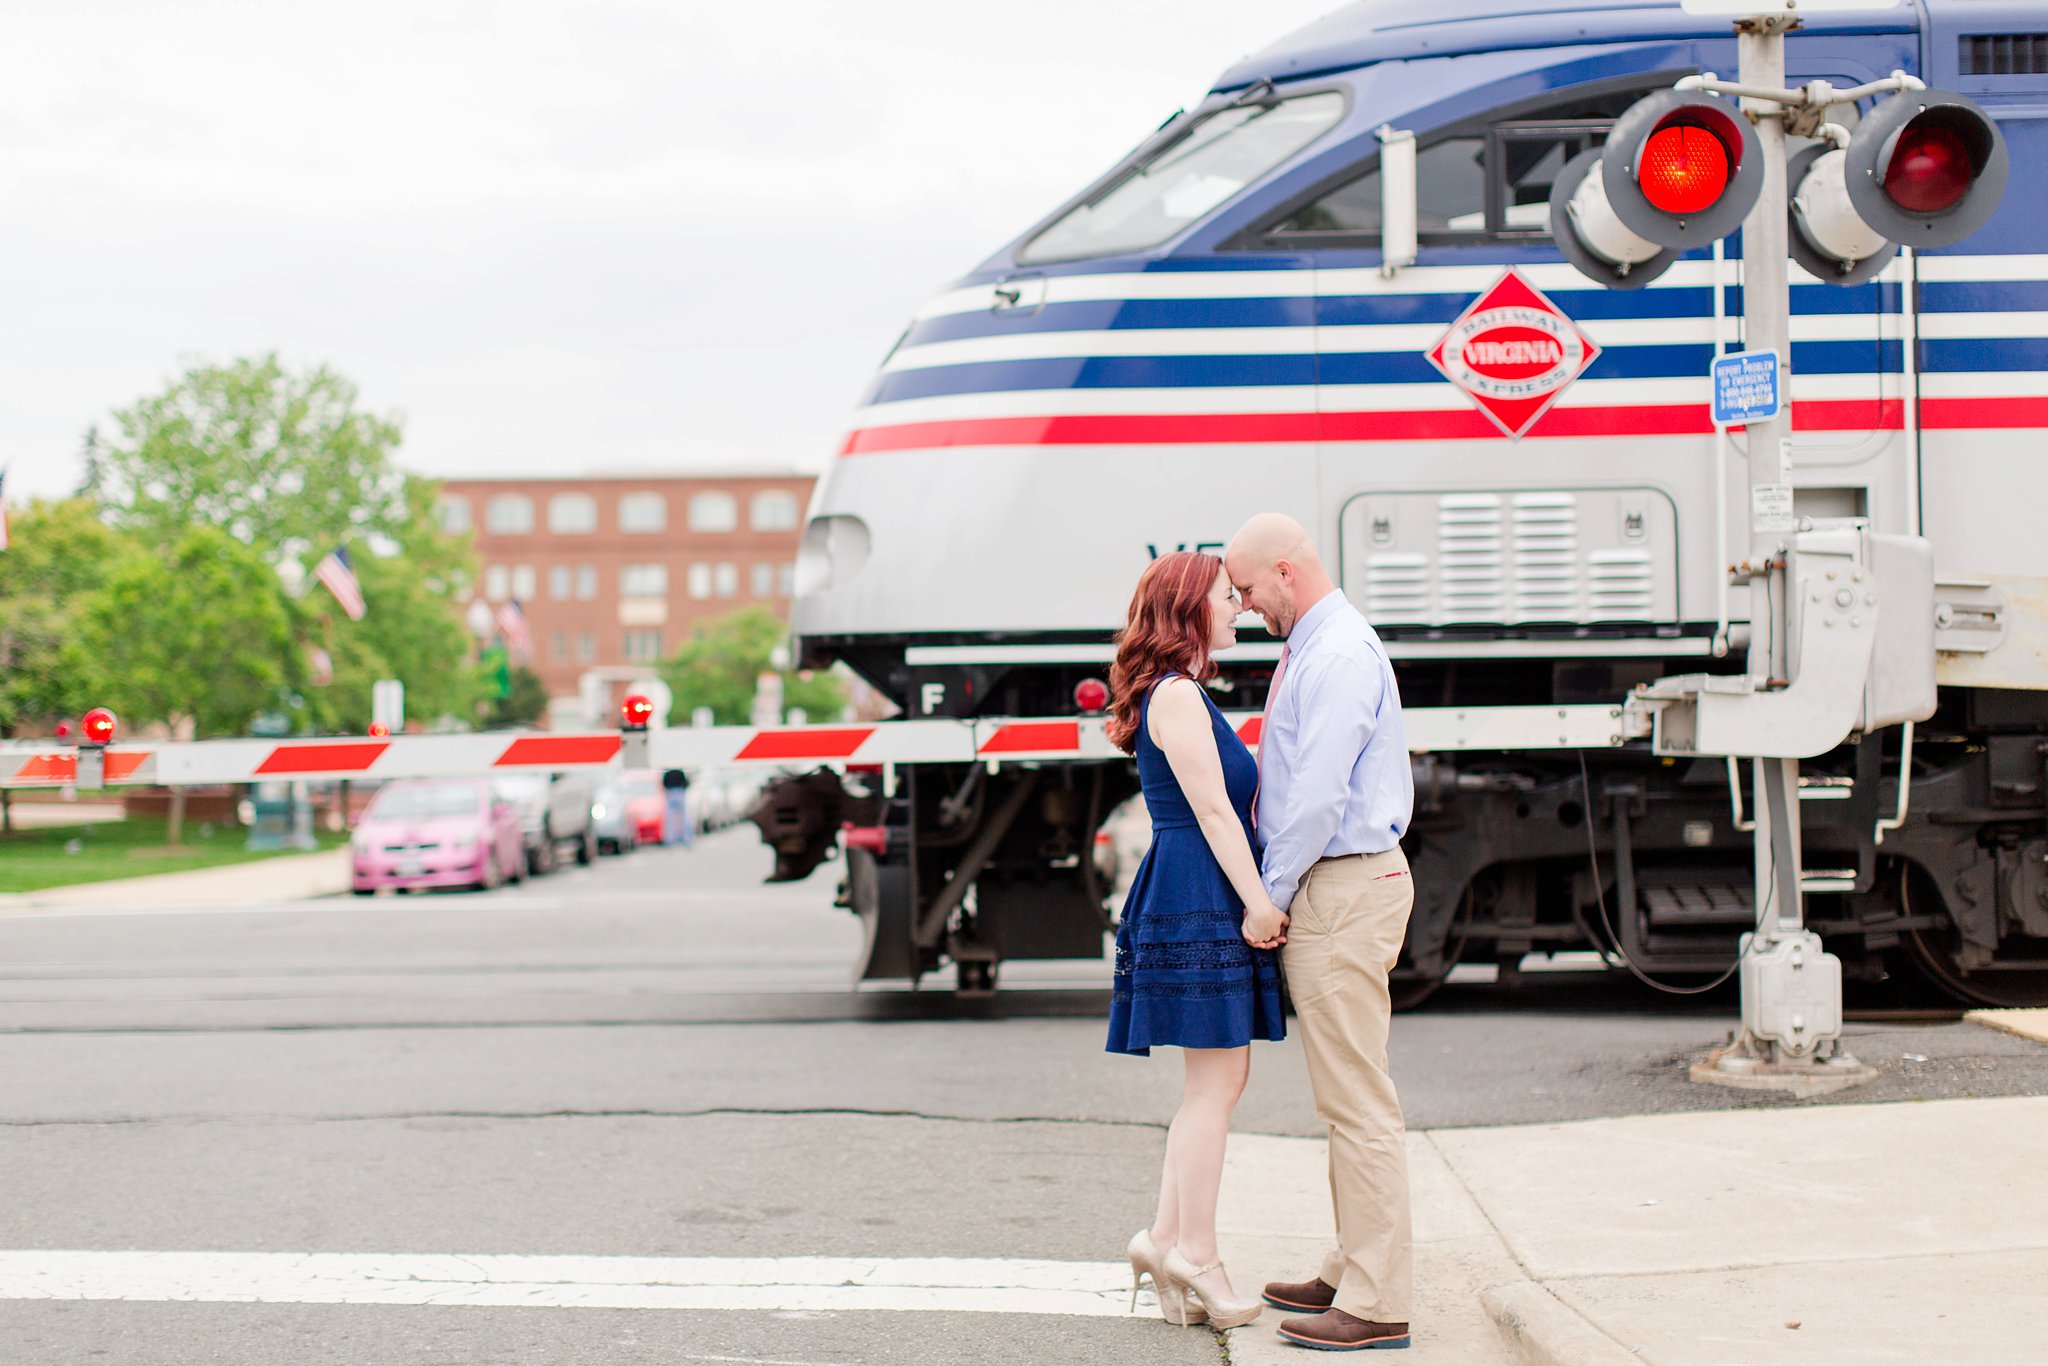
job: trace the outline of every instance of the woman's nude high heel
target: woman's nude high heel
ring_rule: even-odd
[[[1169,1322],[1182,1326],[1205,1322],[1208,1314],[1198,1306],[1190,1305],[1178,1287],[1162,1269],[1162,1259],[1147,1230],[1142,1228],[1130,1241],[1127,1250],[1133,1277],[1131,1311],[1135,1311],[1139,1288],[1144,1277],[1150,1275],[1163,1317]]]
[[[1226,1299],[1220,1288],[1207,1290],[1197,1283],[1203,1277],[1222,1272],[1223,1267],[1220,1261],[1196,1268],[1175,1249],[1169,1249],[1161,1263],[1166,1281],[1173,1282],[1180,1297],[1188,1308],[1204,1313],[1211,1327],[1218,1330],[1227,1330],[1243,1326],[1257,1319],[1262,1311],[1262,1302],[1256,1299],[1241,1301]]]

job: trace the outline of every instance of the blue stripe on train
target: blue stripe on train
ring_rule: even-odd
[[[1026,333],[1105,330],[1194,329],[1304,326],[1318,321],[1327,326],[1437,323],[1448,325],[1472,302],[1473,294],[1430,293],[1296,298],[1140,299],[1053,303],[1025,316],[982,312],[945,315],[917,322],[904,337],[904,345]],[[1705,286],[1645,291],[1557,290],[1549,295],[1567,315],[1582,321],[1648,318],[1701,318],[1712,314],[1711,290]],[[1899,310],[1898,288],[1888,284],[1835,288],[1805,287],[1792,291],[1796,315],[1848,315]],[[1732,286],[1726,289],[1725,309],[1731,317],[1741,315],[1741,289]]]
[[[1318,383],[1317,357],[1308,354],[1061,358],[976,363],[903,371],[882,376],[863,400],[865,404],[982,392],[1072,389],[1308,386]],[[1705,378],[1713,351],[1707,344],[1612,347],[1600,353],[1585,377],[1599,379]],[[1321,359],[1321,384],[1443,383],[1441,375],[1420,351],[1325,354]],[[1895,341],[1879,345],[1874,341],[1795,343],[1792,365],[1800,373],[1857,374],[1877,369],[1897,371],[1903,354]]]
[[[2048,281],[2023,280],[1992,282],[1922,282],[1919,293],[1920,307],[1923,312],[1963,313],[1980,312],[2048,311]]]

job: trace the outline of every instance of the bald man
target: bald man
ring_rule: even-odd
[[[1400,953],[1413,900],[1412,882],[1400,842],[1411,817],[1413,790],[1396,680],[1377,633],[1333,584],[1306,529],[1287,516],[1266,512],[1247,521],[1226,550],[1225,568],[1244,605],[1285,641],[1268,695],[1258,752],[1260,776],[1252,811],[1263,879],[1275,905],[1291,919],[1281,961],[1299,1025],[1317,1109],[1328,1129],[1330,1181],[1338,1241],[1314,1280],[1266,1285],[1266,1302],[1304,1315],[1280,1323],[1281,1336],[1324,1351],[1407,1347],[1412,1293],[1412,1251],[1404,1118],[1388,1069],[1389,975]]]

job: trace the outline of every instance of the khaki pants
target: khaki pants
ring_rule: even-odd
[[[1337,1288],[1335,1307],[1364,1320],[1399,1323],[1409,1322],[1412,1302],[1412,1241],[1404,1119],[1388,1066],[1387,1044],[1390,1021],[1389,973],[1398,959],[1413,902],[1413,886],[1404,854],[1399,848],[1380,854],[1329,859],[1314,865],[1291,904],[1287,943],[1281,952],[1319,1115],[1327,1126],[1330,1182],[1339,1245],[1322,1264],[1321,1279]]]

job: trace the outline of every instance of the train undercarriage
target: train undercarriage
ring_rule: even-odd
[[[1415,819],[1405,841],[1418,894],[1394,988],[1400,1006],[1420,1005],[1462,964],[1492,964],[1511,982],[1527,955],[1596,950],[1610,966],[1689,988],[1731,972],[1741,935],[1756,924],[1748,775],[1726,758],[1665,759],[1639,744],[1599,750],[1417,754]],[[1878,983],[1911,967],[1951,998],[1984,1006],[2048,1005],[2048,696],[2035,692],[1946,689],[1931,720],[1860,739],[1801,767],[1804,912],[1853,983]],[[754,817],[778,852],[776,878],[799,877],[843,849],[840,901],[865,927],[858,979],[916,981],[952,963],[957,991],[992,991],[1004,960],[1099,958],[1113,926],[1113,894],[1091,856],[1095,833],[1138,788],[1130,761],[1042,763],[910,764],[781,779],[769,787]],[[1662,662],[1403,666],[1407,705],[1506,705],[1546,694],[1559,702],[1618,696]],[[991,670],[974,680],[952,679],[949,694],[1014,715],[1049,714],[1080,672]],[[1236,667],[1215,683],[1223,706],[1254,709],[1265,688],[1264,669]]]

